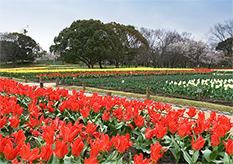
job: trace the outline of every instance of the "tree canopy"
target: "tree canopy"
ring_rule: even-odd
[[[1,62],[6,62],[4,63],[11,62],[13,63],[13,66],[17,64],[17,62],[21,62],[22,63],[26,60],[30,61],[34,61],[37,56],[40,55],[41,51],[41,49],[37,43],[29,36],[24,35],[20,33],[5,33],[3,34],[1,33],[0,41],[1,45],[0,54],[1,58]]]
[[[233,51],[233,38],[229,38],[221,42],[219,42],[216,48],[216,50],[222,50],[225,54],[227,56],[232,57]]]
[[[73,63],[81,61],[85,63],[89,68],[93,68],[94,64],[99,63],[101,69],[104,60],[114,60],[116,67],[119,67],[119,62],[122,62],[126,59],[133,60],[135,55],[136,55],[141,47],[146,47],[147,43],[146,39],[132,26],[126,26],[115,23],[105,24],[98,20],[89,19],[91,20],[79,20],[75,21],[68,27],[62,30],[57,37],[54,38],[54,42],[55,44],[50,47],[50,51],[59,52],[63,58],[66,62]]]

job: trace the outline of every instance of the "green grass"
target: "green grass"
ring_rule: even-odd
[[[25,79],[12,77],[12,80],[20,82],[25,82]],[[4,76],[0,76],[0,78],[5,79],[3,78],[9,79],[9,77]],[[34,81],[27,80],[27,82],[32,82]]]
[[[159,96],[155,96],[151,95],[150,98],[155,101],[158,102],[168,103],[171,104],[185,106],[189,106],[199,108],[205,108],[211,110],[219,111],[224,112],[228,112],[233,113],[233,107],[222,105],[198,101],[189,100],[177,98],[171,98]],[[139,94],[126,92],[120,91],[107,90],[90,87],[85,87],[85,90],[88,91],[106,94],[110,92],[113,94],[111,95],[117,95],[126,97],[130,97],[140,99],[146,99],[146,95],[144,94]],[[82,86],[60,86],[69,89],[83,90]]]

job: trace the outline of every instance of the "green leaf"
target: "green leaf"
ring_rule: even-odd
[[[117,128],[115,129],[119,129],[123,126],[124,122],[122,121],[120,122],[118,124],[117,123],[115,127]]]
[[[0,163],[3,164],[8,164],[8,161],[3,159],[2,161],[0,158]]]
[[[219,151],[215,150],[211,152],[209,158],[210,156],[210,159],[211,161],[215,159],[217,157],[218,153],[218,152]]]
[[[64,164],[73,164],[74,163],[73,159],[75,158],[73,156],[67,157],[68,156],[64,157]]]
[[[192,158],[190,156],[187,152],[188,151],[184,151],[182,148],[183,155],[185,160],[190,164],[192,162]]]
[[[123,164],[123,159],[122,161],[123,157],[119,158],[121,159],[115,164]]]
[[[212,161],[210,159],[210,155],[212,151],[208,149],[206,149],[202,151],[204,157],[208,162]]]
[[[219,154],[221,152],[222,152],[225,147],[223,143],[220,143],[217,150]]]
[[[223,163],[226,164],[232,164],[232,161],[231,161],[229,156],[226,152],[223,159]]]
[[[116,149],[115,151],[110,154],[107,159],[110,160],[116,160],[118,153]]]
[[[169,149],[175,158],[176,159],[176,163],[178,163],[182,153],[181,151],[177,151],[177,149],[173,148],[171,148]]]
[[[192,157],[192,163],[196,163],[197,160],[199,156],[199,151],[195,151]]]
[[[59,162],[59,160],[56,156],[54,152],[53,154],[49,160],[48,163],[53,164],[58,164]]]

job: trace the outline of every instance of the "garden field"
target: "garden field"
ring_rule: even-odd
[[[45,88],[33,87],[5,78],[0,78],[0,163],[70,163],[93,163],[110,164],[133,163],[137,164],[150,163],[233,163],[233,137],[230,133],[232,126],[230,119],[223,115],[218,115],[213,110],[208,118],[204,113],[193,107],[175,110],[171,105],[149,100],[140,101],[108,96],[101,96],[94,92],[91,97],[87,97],[83,91],[70,90],[59,88]],[[151,93],[169,96],[178,96],[193,99],[203,99],[223,102],[232,106],[233,84],[233,70],[187,69],[160,69],[148,68],[100,70],[51,69],[47,67],[22,69],[0,69],[0,76],[22,78],[27,78],[33,81],[53,81],[58,78],[64,85],[81,85],[83,81],[90,86],[109,89],[143,93],[150,87]]]

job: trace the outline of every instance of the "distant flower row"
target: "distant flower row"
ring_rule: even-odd
[[[155,93],[157,92],[161,93],[162,91],[164,94],[171,95],[187,96],[193,98],[206,98],[214,100],[221,100],[225,101],[232,102],[233,98],[232,94],[233,92],[233,75],[214,75],[206,73],[192,73],[182,73],[182,75],[179,73],[179,77],[176,73],[172,73],[167,76],[134,76],[128,78],[121,76],[117,78],[89,78],[87,79],[67,77],[63,78],[61,76],[61,82],[71,84],[81,84],[85,79],[85,83],[90,86],[100,86],[119,90],[123,90],[140,92],[144,91],[144,93],[149,85],[151,91]],[[162,75],[166,75],[166,73],[162,73]]]
[[[129,76],[143,76],[162,75],[166,75],[185,74],[200,74],[200,73],[204,74],[212,72],[210,69],[199,69],[197,70],[169,70],[151,71],[111,71],[99,72],[101,71],[95,72],[96,71],[88,72],[70,73],[63,73],[45,74],[39,74],[35,76],[37,77],[41,77],[47,79],[53,79],[59,77],[62,79],[77,78],[93,78],[110,77]]]
[[[110,72],[115,71],[113,72],[120,71],[187,71],[194,70],[196,69],[188,68],[158,68],[146,67],[128,68],[123,68],[105,69],[72,69],[68,68],[64,69],[54,69],[46,67],[29,67],[31,68],[24,67],[26,68],[22,68],[14,69],[15,68],[7,69],[0,69],[0,72],[17,73],[41,73],[48,72],[46,73],[70,72],[107,72],[105,71]]]

